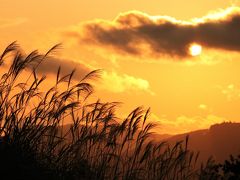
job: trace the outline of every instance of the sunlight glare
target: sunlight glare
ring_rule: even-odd
[[[189,48],[189,53],[193,56],[197,56],[201,54],[202,50],[202,46],[198,44],[192,44]]]

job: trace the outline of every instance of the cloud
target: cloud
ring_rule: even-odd
[[[117,72],[113,71],[109,72],[107,71],[103,71],[100,75],[100,81],[96,81],[96,88],[109,91],[115,93],[120,93],[132,91],[140,91],[149,93],[150,95],[154,95],[154,93],[150,90],[150,86],[148,81],[144,79],[138,78],[125,74],[119,75]],[[76,62],[68,60],[59,59],[51,57],[47,59],[41,63],[37,70],[38,73],[45,74],[49,74],[56,75],[56,74],[58,70],[59,66],[61,66],[61,74],[65,74],[65,75],[69,73],[74,69],[76,70],[73,79],[78,80],[79,80],[94,69],[92,69],[83,64]]]
[[[113,71],[111,72],[103,71],[102,76],[102,81],[99,85],[99,88],[102,89],[110,91],[115,93],[119,93],[133,91],[138,91],[147,92],[151,94],[151,95],[155,95],[154,94],[150,89],[150,86],[148,81],[144,79],[134,77],[126,74],[120,75]]]
[[[75,80],[79,80],[92,71],[92,70],[85,65],[80,63],[68,60],[65,60],[51,57],[47,59],[41,63],[37,70],[38,73],[45,74],[51,74],[56,75],[56,74],[60,65],[61,69],[61,74],[65,75],[71,73],[75,68],[75,73],[73,77]]]
[[[240,97],[240,88],[237,86],[233,84],[230,84],[226,86],[218,86],[217,89],[218,87],[221,91],[221,93],[225,95],[228,101],[238,100]]]
[[[159,56],[166,55],[174,57],[189,57],[189,46],[193,43],[198,43],[205,47],[225,50],[234,51],[240,51],[240,8],[236,7],[231,7],[219,12],[210,14],[201,18],[196,18],[190,21],[182,21],[166,16],[153,16],[137,11],[132,11],[120,14],[114,21],[98,20],[85,23],[66,32],[70,36],[77,38],[81,42],[92,44],[101,47],[111,49],[119,53],[137,56],[146,56],[144,55]]]
[[[0,18],[0,29],[3,28],[5,28],[19,25],[28,21],[28,19],[26,18],[20,17],[18,18],[11,19],[5,18]]]
[[[155,122],[159,123],[158,129],[158,133],[163,134],[179,134],[197,130],[202,129],[208,129],[211,125],[224,122],[227,120],[224,118],[213,115],[201,116],[187,117],[189,116],[180,116],[173,120],[168,119],[165,117],[159,117],[154,114],[152,114],[151,117]]]
[[[197,107],[201,110],[207,110],[208,109],[207,105],[203,104],[201,104]]]

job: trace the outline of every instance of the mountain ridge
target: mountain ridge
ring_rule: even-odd
[[[240,154],[240,141],[238,141],[240,138],[240,123],[224,122],[225,123],[211,125],[209,129],[203,129],[189,132],[181,134],[173,135],[167,138],[160,140],[166,141],[170,143],[170,145],[174,145],[177,142],[185,140],[187,136],[189,137],[188,141],[188,145],[189,149],[194,151],[196,152],[200,152],[199,161],[203,162],[207,161],[209,157],[213,157],[216,161],[221,163],[225,160],[229,158],[230,154],[235,156]]]

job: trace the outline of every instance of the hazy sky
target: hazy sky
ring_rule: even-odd
[[[121,115],[125,115],[138,105],[152,108],[152,120],[160,122],[159,133],[179,133],[208,127],[212,124],[224,121],[240,121],[240,64],[240,10],[238,1],[218,0],[187,0],[183,1],[171,0],[157,0],[153,1],[141,0],[90,0],[86,1],[78,0],[65,1],[61,0],[11,0],[0,0],[0,50],[16,39],[26,52],[37,49],[44,53],[52,46],[60,42],[63,43],[63,48],[57,55],[61,60],[55,59],[41,70],[48,74],[55,72],[50,66],[56,67],[59,63],[67,69],[78,68],[79,76],[87,71],[100,68],[104,70],[101,81],[96,88],[96,95],[105,101],[120,101],[124,103],[120,109]],[[192,58],[189,48],[193,42],[202,46],[202,53]]]

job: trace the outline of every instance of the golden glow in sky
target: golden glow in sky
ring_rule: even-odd
[[[36,49],[43,53],[56,44],[61,42],[63,47],[55,56],[60,58],[48,63],[41,71],[53,79],[53,74],[57,72],[57,68],[60,64],[66,72],[75,69],[79,71],[78,75],[80,76],[90,70],[103,69],[101,84],[97,85],[95,96],[103,101],[111,101],[124,102],[119,111],[122,116],[127,115],[130,111],[138,106],[151,107],[153,121],[159,122],[159,133],[166,133],[175,134],[200,129],[207,128],[212,124],[227,121],[235,121],[240,122],[240,52],[240,8],[238,4],[232,5],[232,0],[218,0],[214,1],[204,0],[193,0],[179,1],[173,0],[159,1],[137,0],[94,0],[90,1],[76,0],[69,1],[49,0],[14,0],[10,1],[0,0],[1,7],[0,16],[0,52],[10,43],[17,40],[26,53]]]

